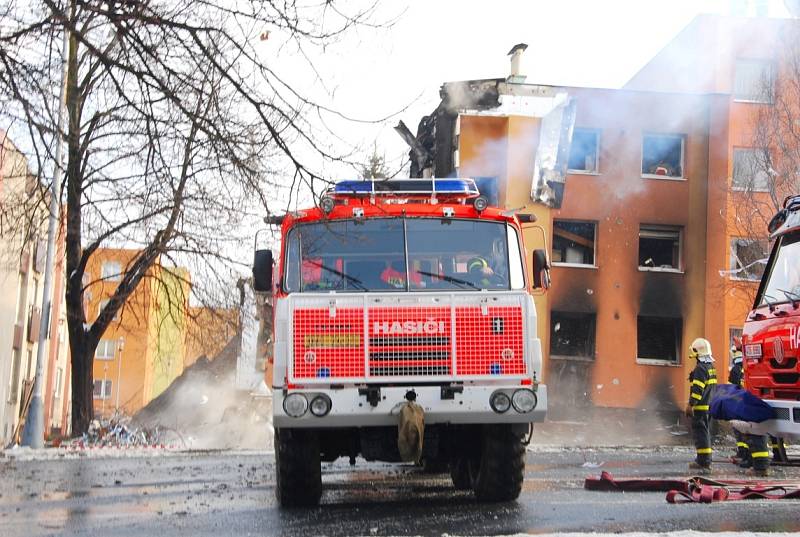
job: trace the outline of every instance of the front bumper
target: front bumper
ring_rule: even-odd
[[[308,412],[302,417],[294,418],[287,415],[283,408],[284,390],[274,389],[273,410],[273,425],[279,428],[327,428],[389,426],[398,424],[397,413],[401,404],[406,401],[405,396],[408,391],[413,389],[417,395],[416,401],[425,410],[425,424],[472,424],[531,423],[544,421],[547,407],[547,388],[542,383],[536,388],[537,403],[533,411],[522,414],[512,408],[501,414],[494,412],[489,405],[490,396],[499,389],[510,394],[521,386],[490,385],[484,386],[464,386],[462,393],[452,393],[452,399],[443,399],[440,386],[402,387],[381,387],[380,398],[374,407],[369,403],[365,395],[359,395],[358,388],[333,389],[293,389],[291,393],[324,394],[331,398],[332,405],[329,414],[321,418]]]
[[[731,423],[734,428],[744,433],[758,435],[771,434],[772,436],[796,440],[800,439],[800,401],[778,400],[763,400],[775,409],[777,418],[759,423],[732,420]]]

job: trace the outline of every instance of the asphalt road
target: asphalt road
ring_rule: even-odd
[[[606,469],[618,477],[686,477],[690,450],[678,447],[627,449],[555,449],[538,447],[528,453],[524,490],[518,502],[490,505],[477,504],[470,494],[453,491],[448,476],[427,476],[410,467],[359,462],[352,470],[344,460],[324,467],[322,506],[309,510],[281,510],[276,506],[273,455],[266,452],[208,452],[159,455],[128,453],[125,457],[73,456],[52,460],[27,460],[0,455],[0,535],[7,537],[41,535],[167,536],[178,535],[340,536],[345,535],[485,535],[574,531],[598,532],[695,530],[712,531],[800,531],[800,501],[754,501],[699,505],[667,505],[664,493],[603,493],[583,490],[583,479]],[[731,464],[716,464],[715,477],[743,478],[740,472]],[[775,477],[800,480],[800,468],[787,468]]]

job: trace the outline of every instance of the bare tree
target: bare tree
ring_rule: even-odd
[[[800,35],[794,28],[786,28],[780,41],[782,45],[774,62],[752,63],[749,78],[738,91],[747,91],[748,86],[752,88],[751,100],[761,104],[751,105],[750,124],[752,135],[749,147],[733,148],[733,175],[728,199],[732,208],[732,228],[737,237],[730,246],[731,252],[730,280],[726,287],[740,297],[743,308],[749,309],[758,286],[748,282],[757,281],[763,272],[769,247],[767,225],[789,195],[800,194]]]
[[[193,265],[195,295],[208,296],[234,281],[229,271],[243,245],[243,224],[253,224],[281,199],[275,192],[305,185],[313,190],[322,185],[313,165],[314,160],[343,161],[350,157],[334,152],[315,118],[338,113],[312,100],[277,71],[273,59],[258,44],[280,38],[278,52],[290,50],[306,55],[309,47],[326,47],[357,25],[373,26],[374,5],[349,12],[336,1],[307,5],[256,0],[213,2],[202,0],[163,2],[115,0],[4,0],[0,6],[0,117],[15,138],[26,140],[22,145],[40,182],[40,192],[24,210],[43,202],[50,173],[56,126],[61,66],[59,45],[63,32],[68,32],[64,192],[66,212],[66,301],[73,387],[72,429],[75,434],[85,431],[92,419],[93,355],[104,331],[142,281],[157,274],[157,265]],[[138,249],[136,256],[124,267],[111,297],[91,323],[83,308],[87,291],[100,282],[87,269],[98,249],[111,245]],[[286,174],[294,179],[286,186],[278,179]]]

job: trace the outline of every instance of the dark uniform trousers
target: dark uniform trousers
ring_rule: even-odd
[[[754,469],[759,470],[767,469],[770,464],[770,453],[768,447],[767,435],[747,435],[747,442],[749,446],[752,463]]]
[[[710,428],[710,403],[714,388],[717,382],[716,371],[712,362],[698,359],[697,365],[690,374],[689,378],[690,384],[690,393],[689,404],[692,408],[692,423],[693,437],[696,449],[696,463],[702,466],[710,466],[712,459],[712,454]]]
[[[694,443],[696,448],[696,462],[703,466],[711,465],[712,459],[711,436],[710,431],[710,415],[708,411],[700,410],[695,410],[692,416],[692,427]]]
[[[733,431],[737,447],[737,458],[743,462],[748,461],[750,457],[749,448],[747,441],[747,434],[741,432],[734,428]],[[741,360],[733,365],[729,373],[728,382],[743,388],[744,387],[743,366]]]

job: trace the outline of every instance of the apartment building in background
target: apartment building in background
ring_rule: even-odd
[[[430,171],[436,176],[479,177],[495,191],[498,206],[536,214],[540,228],[526,227],[525,241],[529,251],[545,242],[551,252],[553,286],[547,294],[536,296],[540,336],[546,351],[545,376],[554,411],[592,406],[671,412],[683,407],[688,395],[687,376],[693,365],[686,356],[689,343],[698,336],[711,340],[719,371],[726,371],[731,337],[738,334],[751,303],[767,246],[766,236],[742,236],[738,223],[749,215],[737,214],[737,196],[764,196],[764,180],[752,167],[753,119],[759,107],[770,106],[769,85],[782,72],[776,54],[788,32],[797,32],[799,21],[758,18],[699,16],[621,89],[538,86],[518,72],[509,77],[444,83],[439,108],[421,121],[416,139],[431,155]],[[563,190],[551,206],[532,202],[531,189],[540,146],[547,129],[535,104],[565,94],[575,101],[574,127]]]
[[[189,292],[191,288],[187,269],[163,267],[157,261],[103,335],[95,353],[93,369],[94,383],[94,409],[97,416],[109,417],[117,410],[131,416],[165,390],[184,370],[186,358]],[[140,250],[103,248],[96,251],[87,265],[87,321],[92,322],[113,294],[124,270],[140,254]]]
[[[0,238],[0,439],[4,446],[15,440],[14,435],[20,429],[30,398],[36,367],[45,266],[47,225],[45,203],[40,214],[27,220],[16,210],[31,199],[41,194],[39,187],[28,171],[27,161],[4,132],[0,131],[0,201],[7,223]],[[44,368],[45,436],[68,434],[70,417],[70,373],[63,298],[64,273],[63,268],[63,240],[57,240],[58,252],[53,279],[55,291]]]

